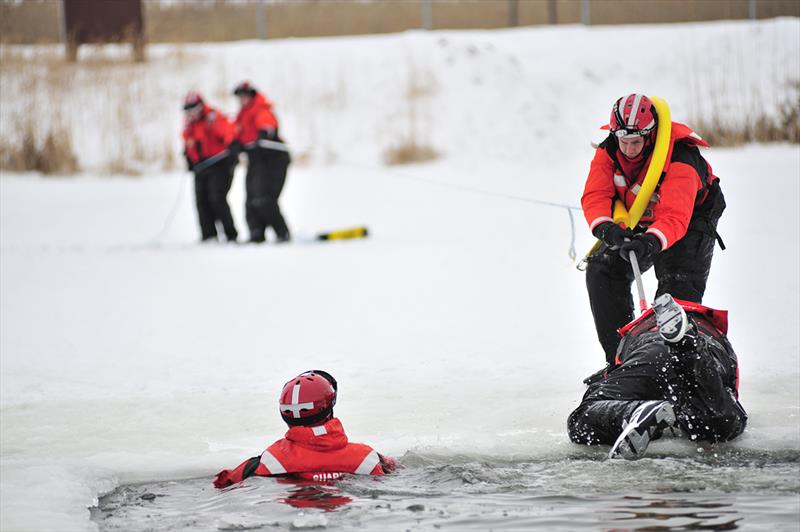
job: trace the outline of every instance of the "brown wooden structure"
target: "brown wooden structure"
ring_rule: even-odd
[[[136,61],[145,61],[144,49],[145,45],[143,8],[141,0],[62,0],[64,32],[67,60],[73,62],[77,60],[78,47],[82,44],[97,44],[130,42],[133,47],[133,56]]]

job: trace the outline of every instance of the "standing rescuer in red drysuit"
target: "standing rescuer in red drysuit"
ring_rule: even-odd
[[[620,198],[629,210],[642,184],[651,160],[656,137],[657,115],[652,100],[641,94],[631,94],[617,100],[612,109],[609,135],[598,147],[592,162],[582,198],[583,211],[593,234],[603,242],[598,251],[587,259],[586,282],[597,333],[609,365],[613,366],[619,340],[618,329],[633,319],[635,312],[630,288],[634,278],[628,255],[634,251],[642,271],[654,266],[658,283],[657,296],[666,293],[686,301],[701,303],[710,269],[717,232],[717,223],[726,205],[718,180],[697,146],[709,147],[701,137],[684,124],[672,122],[668,153],[661,179],[638,225],[632,230],[613,223],[613,203]]]
[[[195,186],[196,204],[202,241],[217,240],[217,222],[221,223],[227,241],[236,242],[238,235],[227,200],[227,195],[231,187],[235,165],[235,155],[228,149],[235,136],[233,124],[221,113],[205,104],[200,94],[191,90],[184,98],[185,125],[182,136],[184,141],[184,152],[188,167],[195,175]]]
[[[278,200],[285,183],[290,157],[285,144],[279,135],[279,127],[277,119],[272,110],[272,103],[254,88],[249,82],[245,81],[236,86],[234,93],[239,99],[241,107],[236,119],[237,141],[248,155],[248,168],[246,176],[246,218],[250,232],[250,242],[261,243],[266,240],[265,232],[267,228],[272,227],[276,234],[277,242],[286,242],[290,240],[290,232],[279,207]]]
[[[262,453],[247,460],[232,470],[224,470],[217,474],[213,482],[215,487],[224,488],[252,476],[278,476],[289,475],[296,478],[317,481],[333,480],[341,478],[343,474],[383,475],[395,470],[396,464],[394,459],[380,454],[368,445],[349,442],[341,423],[333,414],[338,388],[336,380],[325,371],[313,370],[302,373],[284,385],[279,401],[279,407],[282,418],[290,427],[284,437],[271,445]]]

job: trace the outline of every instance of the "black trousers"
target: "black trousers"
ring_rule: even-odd
[[[725,353],[730,346],[726,339],[700,335],[690,339],[681,346],[668,346],[659,338],[657,332],[649,332],[639,348],[620,366],[612,370],[605,379],[590,385],[579,407],[568,417],[569,436],[573,442],[589,445],[601,444],[612,445],[623,429],[623,424],[642,403],[651,400],[665,400],[673,404],[681,430],[692,440],[710,442],[727,441],[741,434],[746,426],[747,415],[739,403],[735,391],[736,361]]]
[[[227,195],[231,187],[233,176],[233,169],[227,161],[223,160],[195,174],[195,188],[196,204],[202,240],[217,239],[218,232],[217,223],[221,225],[228,241],[235,241],[238,235],[227,199]]]
[[[709,274],[717,235],[716,230],[718,221],[725,208],[724,197],[717,180],[704,203],[696,209],[685,236],[666,250],[658,254],[653,263],[643,263],[639,265],[642,273],[654,266],[658,284],[656,296],[666,293],[683,300],[701,303]],[[613,364],[620,338],[616,330],[634,319],[634,304],[631,292],[634,275],[630,264],[619,256],[618,251],[603,244],[600,249],[587,260],[586,283],[592,312],[598,337],[608,363]]]
[[[288,166],[290,162],[289,153],[261,148],[256,148],[248,151],[248,170],[246,176],[246,218],[250,233],[250,240],[254,242],[264,242],[266,229],[272,227],[278,239],[289,239],[289,229],[279,207],[278,200],[285,183]]]

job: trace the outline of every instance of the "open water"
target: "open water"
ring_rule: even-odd
[[[222,491],[214,489],[209,478],[122,486],[102,498],[91,513],[100,530],[152,531],[173,530],[221,531],[322,529],[331,530],[657,530],[747,530],[800,531],[800,454],[797,450],[762,452],[728,449],[719,452],[677,457],[655,454],[634,462],[604,460],[601,453],[582,453],[555,459],[519,461],[477,456],[445,456],[408,453],[402,458],[403,470],[386,477],[351,477],[331,483],[293,482],[281,479],[255,477]]]

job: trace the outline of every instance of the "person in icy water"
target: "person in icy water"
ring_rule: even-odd
[[[598,251],[586,259],[586,284],[597,334],[608,364],[612,365],[618,341],[616,330],[633,319],[634,307],[630,290],[634,277],[629,261],[630,251],[634,251],[642,272],[654,266],[658,284],[656,298],[665,292],[683,300],[702,303],[714,251],[717,224],[726,206],[718,179],[698,149],[709,145],[687,125],[672,122],[667,158],[659,184],[637,226],[631,230],[613,222],[613,207],[616,199],[621,199],[629,210],[636,198],[649,167],[655,143],[658,119],[654,104],[646,95],[631,94],[617,100],[613,106],[609,124],[610,134],[598,147],[592,160],[581,201],[586,220],[592,232],[602,243]]]
[[[339,419],[333,416],[333,408],[336,402],[338,387],[336,380],[326,371],[313,370],[302,373],[285,384],[279,398],[279,408],[282,418],[290,427],[283,438],[270,445],[264,452],[245,461],[233,470],[223,470],[216,475],[213,482],[215,487],[223,488],[239,482],[251,476],[290,476],[300,479],[318,481],[336,480],[345,474],[382,475],[392,472],[398,464],[394,459],[380,454],[368,445],[349,442]]]
[[[590,384],[580,405],[568,418],[568,431],[572,442],[588,445],[612,445],[609,457],[638,458],[644,454],[650,442],[661,437],[667,429],[678,435],[682,433],[693,441],[716,442],[728,441],[740,435],[746,427],[747,415],[738,400],[738,365],[736,355],[727,338],[727,312],[716,310],[694,303],[673,299],[669,293],[656,298],[653,307],[620,330],[622,338],[619,342],[614,367],[606,372],[600,380]]]

